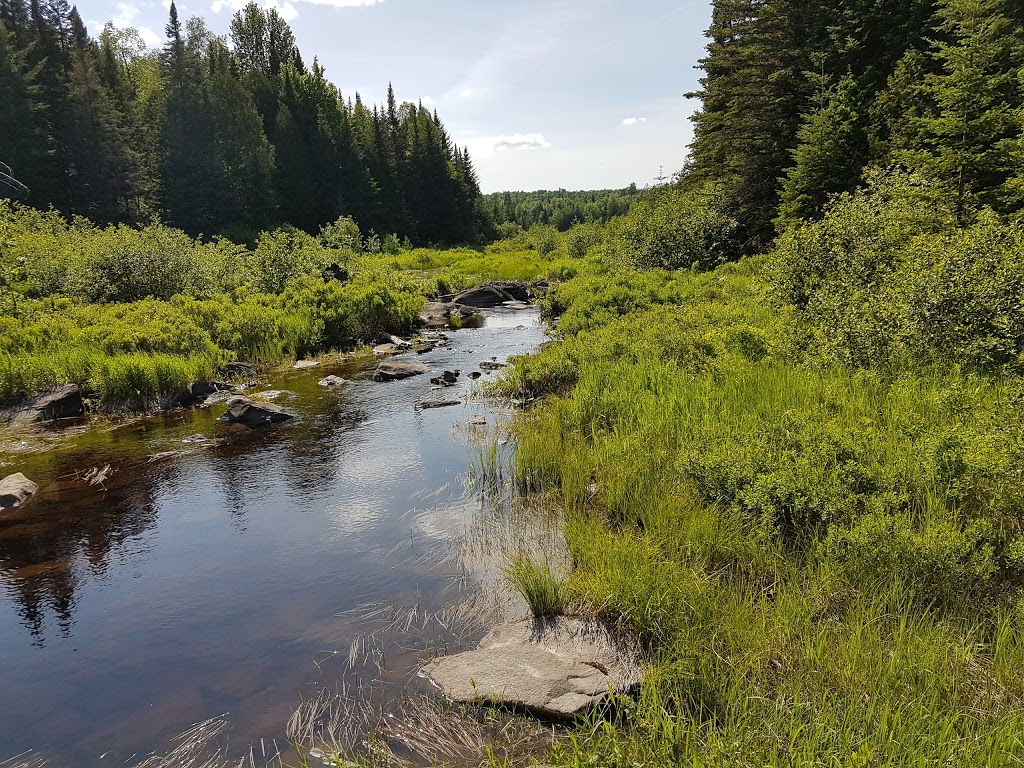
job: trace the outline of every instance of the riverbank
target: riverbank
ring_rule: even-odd
[[[263,233],[252,249],[223,240],[201,241],[165,226],[98,228],[82,218],[67,222],[54,212],[41,212],[0,201],[0,230],[5,238],[0,264],[0,406],[12,406],[38,393],[69,384],[78,386],[100,411],[147,411],[178,398],[191,384],[228,376],[232,365],[271,367],[283,361],[374,345],[391,335],[408,336],[421,324],[418,313],[429,299],[495,279],[533,280],[567,269],[565,252],[541,255],[524,240],[477,249],[366,251],[354,223],[347,221],[345,246],[338,246],[334,224],[315,237],[292,229]]]
[[[1009,765],[1024,757],[1018,736],[1024,725],[1024,631],[1020,469],[1024,457],[1021,379],[929,364],[864,370],[830,360],[805,337],[806,325],[775,291],[773,258],[760,257],[705,273],[653,272],[580,277],[555,287],[545,302],[548,315],[560,317],[564,341],[515,362],[503,378],[508,396],[543,398],[540,405],[517,421],[518,479],[523,487],[558,495],[566,520],[566,538],[574,569],[561,588],[593,614],[624,623],[639,634],[652,664],[639,697],[624,701],[619,722],[582,730],[554,748],[552,764],[574,766],[598,764],[738,766],[847,765]]]

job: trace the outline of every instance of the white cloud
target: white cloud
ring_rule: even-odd
[[[120,2],[116,4],[116,14],[111,20],[115,27],[120,28],[124,28],[132,26],[132,22],[139,13],[139,8],[129,3]]]
[[[264,0],[263,5],[264,9],[274,8],[287,23],[298,16],[298,12],[292,3],[287,0]]]
[[[165,40],[148,27],[138,27],[137,31],[148,48],[156,48],[162,45]]]
[[[516,134],[479,137],[466,139],[465,143],[474,159],[478,157],[485,158],[493,157],[497,153],[513,150],[522,150],[545,149],[552,146],[541,133]]]
[[[627,126],[631,126],[639,124],[646,123],[648,118],[646,117],[628,117],[622,120],[622,125]]]
[[[510,136],[497,137],[493,147],[497,150],[516,150],[546,148],[552,146],[541,133],[530,133],[528,134],[514,134]]]
[[[474,91],[470,88],[464,88],[458,91],[458,95],[463,98],[472,98]]]

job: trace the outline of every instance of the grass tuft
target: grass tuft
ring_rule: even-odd
[[[569,600],[568,582],[553,571],[546,557],[540,563],[526,555],[515,555],[505,569],[507,578],[526,601],[532,615],[537,618],[549,618],[564,614]]]

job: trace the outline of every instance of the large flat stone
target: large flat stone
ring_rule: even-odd
[[[390,360],[379,362],[372,379],[379,382],[388,381],[405,378],[426,373],[431,369],[428,366],[418,363]]]
[[[451,699],[458,702],[498,702],[527,710],[539,715],[557,718],[570,717],[591,707],[615,691],[622,691],[634,685],[639,678],[639,670],[633,657],[617,648],[604,628],[594,623],[566,617],[548,620],[530,619],[497,627],[482,640],[478,649],[439,658],[427,664],[423,671]]]

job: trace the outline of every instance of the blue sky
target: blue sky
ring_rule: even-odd
[[[688,118],[697,104],[681,95],[695,88],[699,74],[694,68],[705,44],[702,34],[710,19],[710,4],[704,0],[557,0],[505,0],[258,0],[262,5],[276,7],[291,24],[306,62],[318,57],[329,77],[347,96],[358,91],[366,102],[383,102],[390,79],[400,100],[421,100],[437,110],[456,141],[469,147],[485,191],[623,187],[634,181],[641,186],[681,168],[692,132]],[[108,21],[137,28],[149,45],[160,45],[170,0],[89,0],[78,7],[93,35]],[[245,0],[182,0],[178,4],[180,17],[203,16],[214,33],[226,34],[230,18]]]

